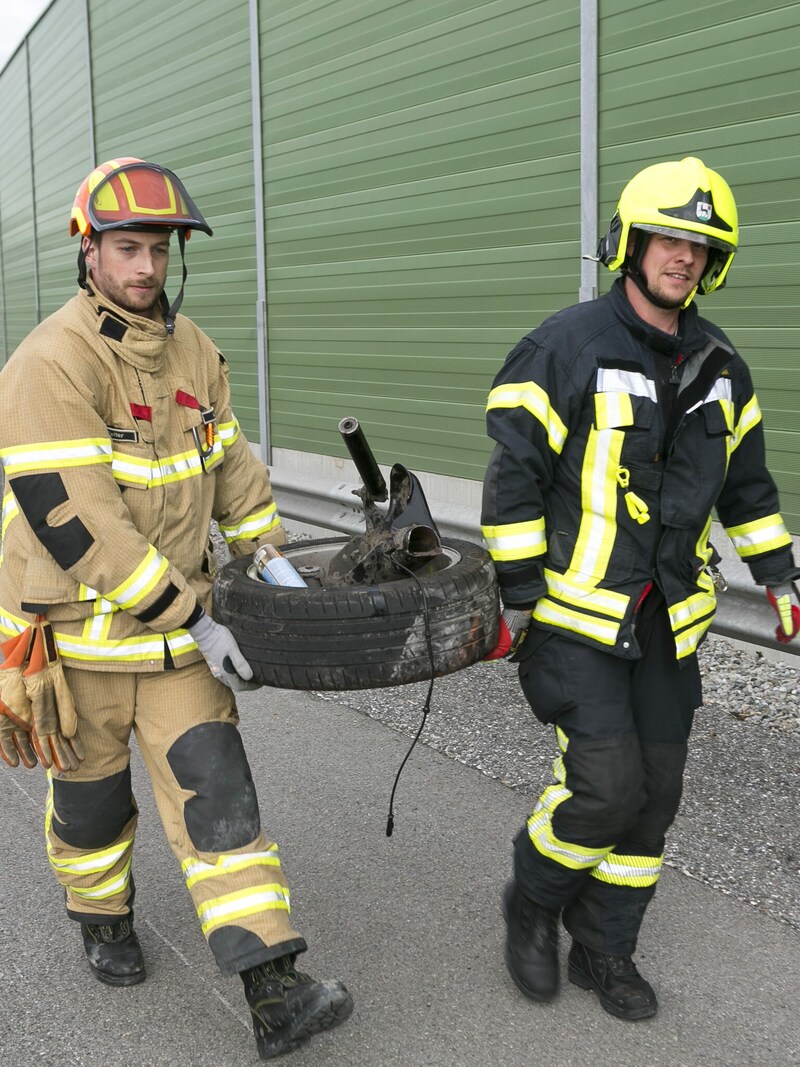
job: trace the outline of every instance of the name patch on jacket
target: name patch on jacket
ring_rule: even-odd
[[[124,442],[135,443],[139,442],[139,434],[137,430],[133,429],[126,429],[107,426],[108,433],[111,440]]]

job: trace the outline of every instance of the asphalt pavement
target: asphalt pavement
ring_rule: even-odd
[[[638,964],[657,989],[661,1009],[655,1019],[630,1025],[602,1012],[594,996],[565,982],[557,999],[546,1005],[531,1004],[515,989],[504,968],[500,891],[510,869],[510,838],[530,811],[533,793],[420,744],[404,769],[395,800],[395,834],[385,837],[388,800],[395,773],[408,748],[409,737],[357,708],[315,694],[263,689],[240,699],[241,727],[258,791],[266,833],[278,840],[292,890],[293,918],[310,945],[302,965],[318,977],[341,977],[355,996],[353,1018],[279,1062],[296,1067],[567,1067],[595,1063],[627,1067],[787,1067],[800,1064],[800,932],[791,925],[675,868],[665,870],[639,944]],[[148,964],[148,981],[129,990],[103,987],[88,972],[77,927],[64,916],[61,896],[48,867],[42,839],[46,782],[43,773],[0,767],[0,1040],[3,1066],[231,1067],[258,1062],[240,981],[220,976],[199,930],[176,860],[166,845],[141,760],[134,749],[134,781],[141,817],[136,849],[136,923]],[[387,690],[382,698],[387,719],[399,691]]]

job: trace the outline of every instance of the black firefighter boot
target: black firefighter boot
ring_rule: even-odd
[[[114,986],[132,986],[145,980],[146,972],[141,948],[133,926],[133,913],[122,919],[110,924],[96,924],[80,923],[86,956],[94,975],[103,983]]]
[[[555,996],[559,985],[558,958],[558,926],[559,912],[539,905],[523,894],[512,879],[506,884],[503,900],[503,913],[507,926],[505,961],[509,972],[517,987],[530,999],[541,1001],[548,1000]]]
[[[584,989],[592,989],[597,993],[602,1007],[611,1014],[623,1020],[632,1021],[653,1017],[657,1011],[657,1000],[653,988],[639,973],[631,957],[605,954],[591,949],[573,940],[568,959],[568,977],[572,983]]]
[[[241,972],[245,993],[253,1019],[253,1027],[260,1059],[266,1060],[294,1050],[313,1035],[337,1026],[348,1018],[353,1008],[353,1000],[345,986],[337,981],[317,981],[294,967],[295,956],[291,954],[277,958]]]

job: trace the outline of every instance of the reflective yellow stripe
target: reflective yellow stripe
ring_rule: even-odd
[[[116,603],[122,608],[129,609],[142,601],[156,586],[168,569],[168,562],[152,544],[146,555],[140,564],[126,580],[106,595],[107,599]]]
[[[109,640],[95,636],[91,624],[95,621],[92,617],[84,628],[84,632],[78,637],[54,631],[61,658],[108,664],[121,663],[138,663],[146,661],[162,661],[164,656],[164,638],[173,657],[196,650],[197,645],[185,629],[179,629],[163,635],[154,632],[123,639]],[[0,633],[8,637],[18,636],[30,623],[13,615],[0,613]],[[101,624],[112,616],[108,615],[96,620]]]
[[[197,908],[203,933],[207,936],[213,929],[249,915],[271,910],[281,910],[290,911],[288,887],[278,883],[274,883],[235,892],[206,902]]]
[[[7,491],[3,497],[2,510],[2,517],[0,520],[0,562],[2,562],[3,556],[3,547],[7,529],[12,519],[19,515],[19,509],[15,497],[11,491]]]
[[[620,627],[618,623],[608,622],[602,619],[564,607],[545,597],[537,602],[533,612],[533,619],[592,638],[600,643],[613,646],[616,642]]]
[[[676,632],[715,611],[716,598],[713,592],[701,591],[693,594],[683,601],[669,606],[668,610],[672,629]]]
[[[229,447],[239,438],[240,428],[238,422],[235,418],[231,421],[218,423],[218,430],[224,449]]]
[[[591,430],[589,435],[582,470],[581,499],[582,515],[580,528],[569,570],[598,578],[605,576],[615,540],[618,484],[616,478],[625,433],[614,429]]]
[[[187,889],[201,881],[214,877],[225,876],[238,871],[263,865],[281,867],[277,845],[269,844],[267,850],[259,852],[221,855],[213,865],[198,859],[187,859],[183,861],[182,865]]]
[[[111,440],[100,438],[50,442],[32,445],[16,446],[0,450],[0,460],[7,476],[27,472],[32,472],[96,464],[111,463]]]
[[[118,894],[126,890],[130,880],[131,859],[129,859],[120,874],[115,876],[100,884],[91,888],[83,888],[70,884],[69,888],[71,892],[85,899],[105,899]]]
[[[568,572],[564,575],[545,567],[544,574],[548,587],[548,592],[559,600],[580,608],[589,609],[600,614],[623,620],[630,601],[630,596],[607,589],[597,589],[595,578],[588,578]]]
[[[491,390],[488,398],[486,410],[522,407],[541,423],[546,432],[549,446],[557,454],[561,454],[567,435],[567,428],[552,406],[545,390],[531,380],[527,382],[502,385]]]
[[[612,850],[613,846],[602,848],[589,848],[560,840],[552,833],[552,816],[559,805],[573,795],[568,788],[558,785],[552,785],[545,789],[527,823],[528,834],[532,844],[541,854],[561,865],[576,870],[593,868]]]
[[[710,626],[713,620],[713,615],[710,615],[695,626],[684,630],[680,635],[676,637],[676,658],[681,659],[694,653],[697,649],[702,638]]]
[[[516,560],[537,557],[545,553],[547,549],[544,517],[531,521],[482,527],[482,532],[492,559],[498,561]]]
[[[618,856],[612,853],[598,864],[592,872],[592,876],[603,882],[611,884],[639,888],[647,887],[656,883],[660,875],[663,857]]]
[[[749,431],[761,421],[762,415],[756,396],[754,394],[747,403],[743,407],[738,424],[733,430],[733,437],[731,443],[731,451],[735,450]]]
[[[634,424],[631,396],[627,393],[603,392],[595,394],[595,415],[596,425],[598,429],[627,426]]]
[[[122,484],[131,484],[151,488],[173,483],[203,474],[205,470],[219,462],[223,453],[223,445],[219,435],[215,435],[212,450],[205,459],[205,469],[197,448],[160,459],[144,459],[121,452],[113,452],[112,469],[116,480]]]
[[[155,633],[117,640],[107,640],[85,632],[79,637],[56,634],[60,655],[65,659],[73,659],[85,662],[102,662],[106,664],[121,663],[135,663],[147,661],[161,662],[164,657],[164,638],[166,637],[171,653],[174,657],[193,650],[197,647],[190,635],[183,630],[164,635]]]
[[[776,513],[757,520],[725,529],[741,559],[745,559],[782,547],[791,545],[791,538],[784,524],[780,514]]]
[[[239,523],[235,525],[229,525],[219,524],[219,529],[228,543],[246,539],[254,539],[277,528],[281,521],[277,511],[277,506],[274,502],[260,511],[247,516]]]

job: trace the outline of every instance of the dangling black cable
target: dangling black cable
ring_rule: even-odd
[[[389,811],[386,827],[386,836],[391,838],[394,827],[394,817],[393,810],[394,798],[402,771],[423,731],[430,708],[431,698],[433,689],[435,664],[430,629],[427,597],[424,588],[415,573],[410,569],[393,557],[392,562],[399,568],[404,571],[414,579],[421,593],[422,601],[426,643],[430,664],[431,676],[420,725],[406,754],[400,765],[395,778],[389,802]]]

